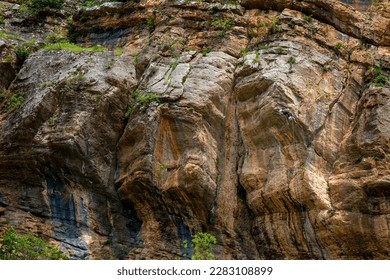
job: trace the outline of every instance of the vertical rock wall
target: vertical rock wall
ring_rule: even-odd
[[[102,52],[38,51],[30,56],[17,74],[8,69],[1,84],[5,93],[0,105],[0,214],[1,232],[8,226],[40,234],[54,241],[74,259],[102,258],[159,259],[185,258],[189,250],[182,245],[197,231],[209,232],[218,238],[217,257],[226,259],[389,259],[389,164],[390,112],[388,73],[390,66],[388,6],[365,7],[366,1],[320,1],[248,1],[234,5],[221,3],[168,1],[159,3],[151,1],[110,3],[76,12],[71,28],[80,44],[102,44],[111,49]],[[13,95],[23,97],[19,108],[12,110],[9,103]],[[11,46],[0,47],[0,51],[11,51]],[[380,75],[385,76],[383,85],[377,81]],[[1,59],[0,68],[8,65]]]

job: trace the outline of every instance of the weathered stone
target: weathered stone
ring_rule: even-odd
[[[187,258],[190,251],[182,245],[196,232],[205,231],[217,236],[216,257],[223,259],[388,259],[390,255],[389,236],[390,157],[389,22],[388,4],[382,1],[370,6],[367,1],[266,1],[248,0],[239,5],[189,1],[122,1],[76,12],[72,29],[79,43],[100,44],[112,49],[123,46],[123,52],[74,53],[67,51],[39,51],[29,57],[17,74],[1,85],[6,93],[0,103],[0,201],[1,223],[19,229],[52,237],[74,259],[102,258],[165,259]],[[23,96],[20,106],[11,107],[11,96]],[[6,39],[2,52],[13,50]],[[1,75],[13,73],[9,67]],[[52,24],[60,22],[54,14]]]

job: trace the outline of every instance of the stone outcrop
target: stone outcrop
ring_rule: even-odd
[[[189,253],[182,241],[190,241],[193,233],[204,230],[216,236],[218,245],[215,254],[222,259],[386,259],[390,257],[389,235],[390,155],[390,93],[388,73],[390,68],[389,7],[388,2],[352,1],[270,1],[247,0],[237,4],[182,1],[127,1],[106,3],[100,6],[77,10],[69,0],[64,12],[53,12],[53,22],[63,28],[63,15],[75,11],[68,35],[84,45],[99,44],[109,49],[99,52],[81,52],[37,50],[19,67],[12,51],[20,40],[8,37],[0,40],[0,51],[13,56],[7,61],[0,59],[1,78],[0,90],[4,92],[0,105],[0,214],[1,232],[9,225],[23,230],[42,234],[52,239],[74,259],[102,258],[161,259],[178,259]],[[10,22],[19,16],[13,12],[5,21],[5,27],[18,29]],[[46,39],[42,34],[35,45],[40,45]],[[9,100],[20,100],[15,105]]]

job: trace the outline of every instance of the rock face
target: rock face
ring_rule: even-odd
[[[37,50],[19,67],[11,51],[22,43],[8,36],[0,41],[0,51],[12,55],[0,62],[1,76],[0,86],[4,96],[0,98],[0,232],[11,226],[23,230],[42,234],[53,240],[74,259],[108,258],[153,259],[178,259],[189,253],[182,243],[200,230],[217,236],[218,244],[215,254],[222,259],[388,259],[390,255],[389,237],[390,229],[390,90],[389,83],[390,55],[390,8],[387,1],[270,1],[246,0],[236,4],[181,1],[127,1],[110,3],[76,11],[73,1],[68,1],[64,13],[74,13],[69,34],[80,44],[100,44],[109,49],[101,52],[73,52],[65,50]],[[11,13],[5,20],[4,28],[15,29],[22,37],[31,38],[12,24],[20,15]],[[63,26],[62,14],[58,12],[40,19]]]

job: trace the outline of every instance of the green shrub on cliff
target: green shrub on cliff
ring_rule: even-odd
[[[8,110],[11,111],[18,110],[21,106],[24,100],[24,97],[20,95],[16,94],[12,94],[10,98],[8,99],[7,104]]]
[[[67,257],[60,251],[52,245],[42,240],[42,239],[31,234],[18,235],[13,228],[9,228],[2,236],[2,241],[0,244],[0,260],[48,260],[67,259]]]
[[[380,62],[379,65],[376,65],[370,68],[370,71],[373,77],[372,79],[372,83],[379,87],[384,87],[386,84],[388,80],[388,78],[382,69],[383,63],[384,62]]]
[[[192,236],[192,242],[193,250],[191,259],[194,260],[216,260],[214,252],[216,243],[216,238],[212,235],[208,233],[200,232],[199,232]]]

